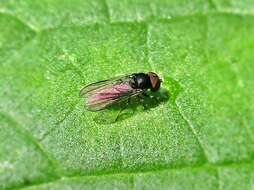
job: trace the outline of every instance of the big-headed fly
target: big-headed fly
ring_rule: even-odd
[[[80,96],[85,98],[85,106],[88,110],[93,111],[98,111],[109,107],[117,103],[124,101],[129,101],[132,97],[144,95],[149,88],[153,92],[159,90],[161,82],[161,80],[157,74],[153,72],[146,73],[136,73],[119,77],[112,78],[107,80],[105,80],[90,84],[82,88],[80,92]]]

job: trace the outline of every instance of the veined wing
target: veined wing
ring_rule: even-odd
[[[134,89],[130,86],[130,82],[131,78],[130,75],[128,75],[123,77],[119,77],[91,84],[85,87],[80,91],[80,95],[85,98],[85,105],[88,110],[95,111],[101,110],[110,106],[113,104],[121,102],[126,100],[141,93],[143,91],[138,89]]]
[[[92,83],[84,87],[80,90],[80,96],[83,97],[87,96],[91,93],[92,93],[97,90],[103,89],[104,88],[108,88],[109,86],[113,86],[115,84],[119,83],[123,81],[128,81],[128,78],[129,80],[131,75],[127,75],[125,76],[121,76],[113,78],[107,80],[103,80],[98,82]]]

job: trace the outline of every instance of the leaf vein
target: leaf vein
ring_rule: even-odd
[[[76,108],[76,106],[77,106],[79,102],[77,101],[65,115],[60,121],[56,122],[56,124],[54,125],[57,125],[50,130],[42,135],[38,140],[40,142],[42,142],[48,135],[52,133],[57,129],[58,129],[58,125],[59,127],[68,117]]]
[[[193,134],[197,141],[202,151],[205,158],[205,160],[207,163],[209,159],[204,146],[194,127],[190,120],[189,120],[181,110],[179,104],[178,106],[177,100],[175,104],[178,110],[178,111],[182,118],[186,123],[189,127],[192,134]]]
[[[55,171],[57,167],[56,163],[58,162],[54,159],[46,152],[41,144],[37,142],[37,141],[27,130],[22,127],[21,126],[12,116],[6,113],[0,112],[0,114],[4,116],[9,122],[10,123],[11,123],[10,127],[11,127],[19,134],[20,134],[30,141],[37,149],[37,150],[41,152],[42,154],[55,169]]]
[[[253,160],[248,160],[242,162],[236,163],[234,162],[223,164],[208,163],[200,165],[187,166],[182,166],[174,168],[165,168],[155,169],[144,171],[140,171],[120,172],[105,173],[95,174],[97,173],[86,175],[69,175],[67,176],[63,175],[60,177],[56,178],[52,180],[47,180],[37,183],[26,185],[19,185],[21,186],[14,188],[17,190],[30,187],[39,187],[52,184],[66,180],[80,180],[80,178],[84,179],[98,177],[98,178],[102,177],[111,176],[133,176],[133,186],[136,187],[137,185],[134,178],[139,176],[137,175],[150,174],[162,172],[168,172],[181,169],[206,169],[204,168],[213,169],[211,168],[218,170],[223,167],[233,167],[237,164],[238,165],[246,165],[253,164]],[[218,182],[217,187],[218,190],[220,190],[221,183],[220,185],[219,182],[219,173],[216,173],[216,178]]]
[[[20,18],[18,16],[8,12],[3,9],[0,9],[0,14],[8,16],[13,18],[17,20],[17,21],[21,23],[35,33],[39,32],[39,29],[31,23],[27,22]]]
[[[105,26],[105,24],[106,23],[93,23],[81,25],[74,24],[69,26],[59,25],[51,27],[47,27],[40,29],[31,24],[32,23],[27,22],[13,14],[11,14],[3,10],[0,10],[0,14],[5,14],[11,16],[15,18],[21,22],[29,28],[36,33],[47,32],[47,31],[58,30],[59,28],[63,29],[64,28],[86,27],[97,26]],[[156,18],[157,21],[163,21],[170,22],[173,20],[171,19],[194,17],[192,16],[205,15],[207,16],[211,14],[221,14],[245,16],[254,16],[254,13],[248,12],[241,12],[241,10],[229,9],[230,8],[221,10],[215,11],[213,11],[205,13],[196,13],[184,15],[177,15],[170,18]],[[107,23],[106,24],[124,24],[122,25],[129,24],[137,24],[148,23],[152,21],[150,20],[138,21],[124,21],[111,23],[110,20],[110,11],[108,7],[109,6],[106,6],[108,11],[109,22]]]

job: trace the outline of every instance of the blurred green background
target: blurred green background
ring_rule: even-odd
[[[253,65],[254,55],[254,0],[153,0],[39,0],[0,0],[0,189],[127,189],[144,190],[183,189],[228,189],[233,190],[254,188],[254,166],[253,162],[254,144],[254,69]],[[169,98],[148,110],[144,110],[141,105],[128,117],[112,123],[98,123],[95,118],[104,113],[92,113],[84,109],[84,102],[79,96],[79,90],[86,84],[114,76],[140,71],[153,71],[159,74],[163,80],[162,88],[168,92]]]

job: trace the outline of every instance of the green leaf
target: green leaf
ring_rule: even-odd
[[[0,1],[0,189],[153,189],[251,189],[254,185],[254,143],[254,90],[254,69],[253,65],[254,55],[254,4],[252,0],[195,0],[191,1],[165,0],[150,1],[146,0],[97,0],[93,1],[73,0],[44,0],[38,1],[25,0],[21,1]],[[117,122],[97,122],[104,116],[116,116],[119,110],[111,110],[95,113],[85,110],[83,101],[79,96],[79,91],[84,85],[111,77],[139,71],[153,71],[159,74],[163,80],[161,92],[157,94],[160,100],[150,104],[145,111],[137,102],[130,105]]]

